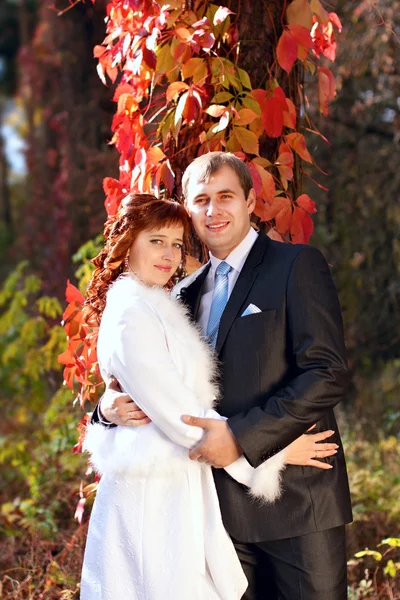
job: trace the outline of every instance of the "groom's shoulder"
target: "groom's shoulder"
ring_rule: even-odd
[[[268,244],[268,252],[264,255],[264,259],[269,262],[274,261],[282,263],[287,261],[291,262],[293,260],[306,248],[309,248],[304,244],[294,244],[282,242],[271,239],[269,239]]]
[[[325,259],[322,253],[315,247],[305,244],[293,244],[276,241],[270,239],[268,245],[268,250],[264,256],[263,263],[265,267],[274,267],[278,269],[283,269],[283,272],[290,271],[293,266],[300,260],[301,264],[325,262]]]
[[[190,286],[203,272],[208,267],[209,263],[206,263],[199,268],[190,275],[186,277],[174,286],[172,293],[175,297],[179,295],[183,288],[186,288]]]

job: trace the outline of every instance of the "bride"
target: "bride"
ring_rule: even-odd
[[[84,446],[91,456],[90,461],[101,477],[90,521],[82,573],[81,600],[239,600],[246,590],[247,582],[231,541],[223,526],[211,466],[189,459],[188,450],[201,439],[204,430],[184,424],[182,414],[222,419],[214,408],[218,396],[215,359],[181,304],[169,294],[172,278],[180,265],[184,263],[190,225],[187,213],[181,205],[145,194],[129,194],[123,201],[117,214],[108,220],[105,227],[105,247],[93,261],[96,267],[88,288],[85,312],[86,322],[98,332],[97,352],[102,376],[106,384],[113,376],[151,420],[146,426],[134,428],[121,426],[108,429],[99,424],[88,425]],[[291,464],[304,464],[304,451],[313,436],[302,436],[283,451],[254,470],[243,456],[226,469],[231,476],[249,488],[249,493],[263,501],[276,501],[280,492],[280,472],[290,457]]]

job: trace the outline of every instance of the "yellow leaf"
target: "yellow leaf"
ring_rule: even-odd
[[[235,118],[235,124],[242,126],[248,125],[249,124],[253,122],[258,116],[255,112],[250,109],[246,108],[242,109],[238,112],[238,117]]]
[[[288,24],[297,24],[301,25],[305,27],[309,30],[311,30],[313,23],[313,18],[312,11],[309,4],[308,0],[294,0],[288,7],[286,12],[286,16]]]
[[[170,47],[169,44],[164,44],[163,46],[159,46],[156,51],[157,62],[156,63],[156,73],[165,73],[174,67],[174,61],[170,51]]]
[[[384,573],[388,575],[393,578],[396,577],[397,571],[397,569],[395,563],[390,559],[384,569]]]
[[[183,91],[189,89],[189,87],[186,83],[177,81],[173,83],[169,86],[167,90],[166,95],[167,102],[169,102],[173,100],[176,100],[181,93]]]
[[[155,146],[151,147],[147,150],[147,162],[153,165],[158,165],[159,161],[160,162],[167,157],[166,156],[160,147]]]
[[[324,9],[320,1],[321,0],[311,0],[311,1],[310,5],[312,10],[316,15],[318,19],[318,20],[321,24],[326,25],[329,23],[329,16],[328,12]]]
[[[201,58],[191,58],[190,60],[182,65],[182,74],[185,79],[191,77],[193,78],[193,83],[197,84],[201,81],[206,78],[208,74],[208,70],[207,65],[205,60]]]
[[[174,32],[177,38],[181,40],[186,41],[190,38],[191,34],[189,30],[187,28],[181,27],[179,27],[175,29]]]
[[[259,141],[256,135],[252,132],[248,130],[243,127],[234,127],[234,134],[236,138],[240,144],[244,152],[257,155],[259,154]]]

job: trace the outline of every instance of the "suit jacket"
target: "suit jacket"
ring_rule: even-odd
[[[352,520],[350,496],[343,449],[333,409],[344,396],[349,382],[340,306],[328,265],[320,252],[310,246],[285,244],[273,241],[261,232],[248,257],[233,290],[221,319],[216,348],[220,362],[222,396],[217,408],[219,413],[225,416],[249,463],[255,468],[274,455],[316,423],[315,432],[331,429],[336,432],[330,440],[340,445],[337,454],[324,460],[332,464],[334,468],[327,471],[312,467],[288,466],[283,475],[283,495],[273,504],[263,504],[251,497],[245,488],[234,480],[222,469],[213,471],[225,527],[235,539],[246,543],[292,537],[339,526]],[[187,287],[182,287],[180,297],[190,309],[193,318],[197,319],[204,281],[210,265],[200,270]],[[258,313],[241,316],[250,302],[262,310]]]

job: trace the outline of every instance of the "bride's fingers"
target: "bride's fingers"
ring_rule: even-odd
[[[315,430],[316,424],[312,425],[307,431],[308,432],[312,431],[314,428]]]
[[[316,457],[320,458],[324,458],[330,456],[334,456],[337,452],[336,448],[331,450],[327,450],[321,451],[319,450],[316,455],[315,451],[313,452],[312,457],[318,456]]]
[[[318,452],[328,450],[336,450],[340,447],[337,444],[333,443],[319,443],[314,445],[313,450]]]
[[[129,419],[124,422],[123,425],[131,427],[141,427],[139,426],[145,425],[151,422],[151,421],[152,420],[147,417],[145,417],[141,419]]]
[[[326,431],[313,434],[308,434],[309,439],[310,438],[315,442],[323,441],[324,440],[332,436],[335,432],[332,430],[328,430]]]
[[[329,470],[333,468],[333,466],[327,463],[321,462],[317,460],[311,458],[308,464],[310,466],[326,470]]]

